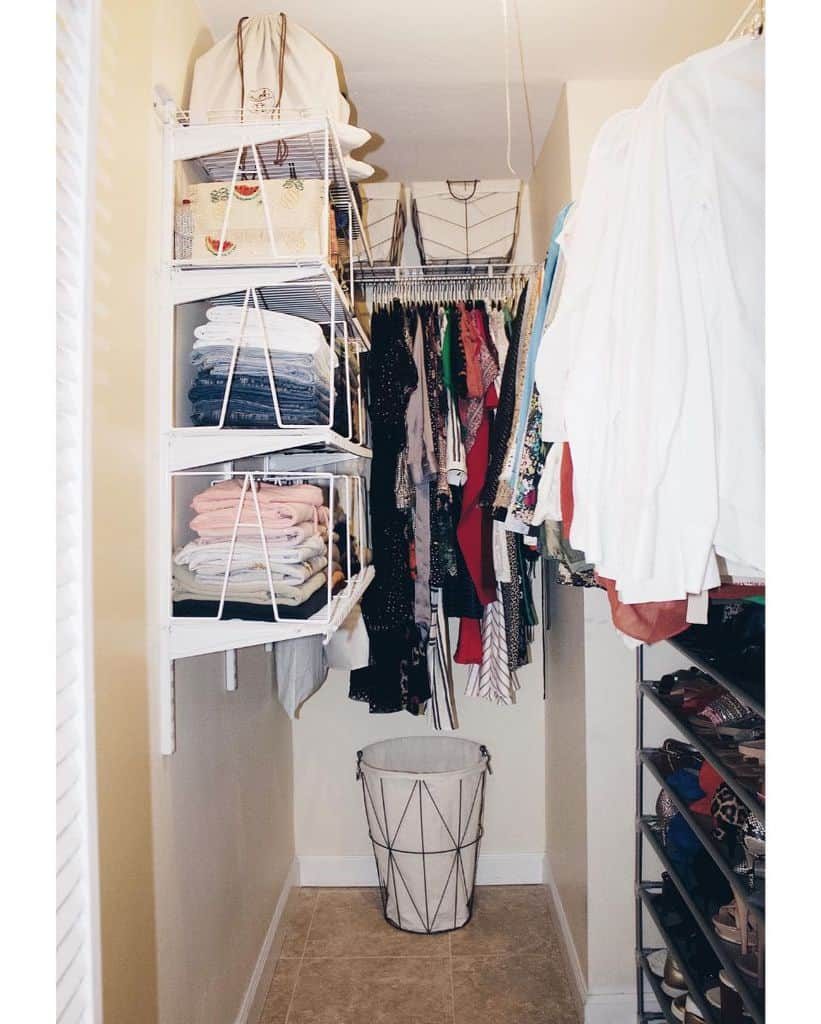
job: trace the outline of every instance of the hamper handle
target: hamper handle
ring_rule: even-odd
[[[491,756],[488,749],[485,745],[480,745],[480,752],[485,759],[486,763],[486,767],[489,774],[493,774],[491,763]]]
[[[361,763],[363,756],[363,751],[359,750],[356,754],[356,781],[360,781],[362,777]]]

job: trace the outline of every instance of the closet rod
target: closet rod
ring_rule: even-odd
[[[365,268],[355,271],[355,281],[360,284],[429,281],[492,280],[533,274],[539,270],[539,264],[466,264],[428,265]]]

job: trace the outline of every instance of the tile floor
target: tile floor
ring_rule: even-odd
[[[463,929],[449,934],[426,936],[399,932],[384,921],[377,889],[297,889],[292,892],[283,922],[283,947],[267,996],[260,1024],[579,1024],[580,1018],[571,989],[546,887],[534,886],[481,887],[477,891],[472,922]]]

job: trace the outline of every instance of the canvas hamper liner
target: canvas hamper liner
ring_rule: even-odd
[[[486,773],[490,767],[487,748],[473,741],[452,737],[405,737],[374,743],[359,751],[357,777],[361,779],[367,822],[374,850],[385,918],[401,930],[424,933],[441,932],[463,927],[471,918],[477,860],[481,837]]]

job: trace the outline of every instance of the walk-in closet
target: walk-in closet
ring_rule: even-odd
[[[58,931],[59,1021],[120,1024],[765,1024],[764,124],[766,14],[762,0],[601,0],[424,0],[411,4],[295,0],[281,10],[261,0],[59,0],[58,61],[75,89],[61,98],[63,125],[94,126],[86,144],[89,272],[88,434],[93,591],[94,730],[88,736],[95,850],[84,885],[99,888],[99,950],[79,972],[74,918]],[[76,894],[74,874],[57,884]]]

